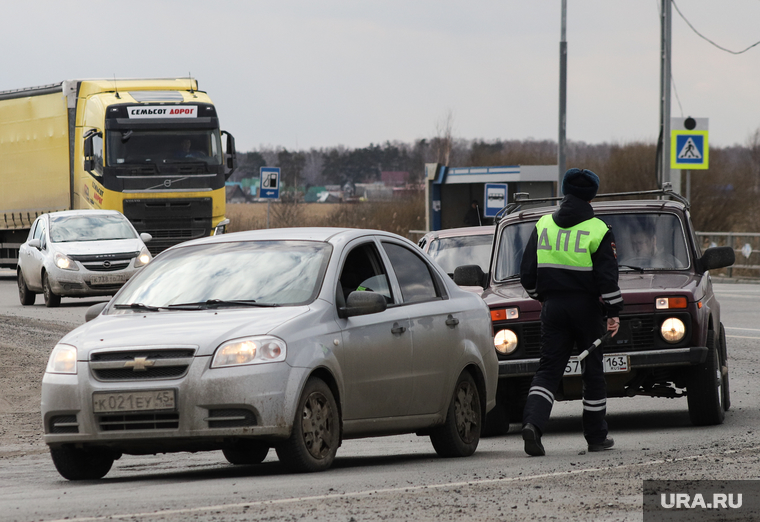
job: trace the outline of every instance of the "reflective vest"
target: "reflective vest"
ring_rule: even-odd
[[[549,214],[540,218],[536,225],[538,237],[537,248],[537,268],[557,268],[576,271],[593,271],[593,265],[591,255],[595,253],[608,230],[608,226],[601,220],[597,218],[592,218],[569,228],[559,228]]]

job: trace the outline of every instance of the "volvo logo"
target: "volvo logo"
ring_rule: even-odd
[[[107,260],[103,262],[102,266],[105,268],[110,268],[111,266],[111,262]]]
[[[169,179],[165,179],[167,180],[164,180],[163,184],[166,188],[170,188],[172,184],[172,181]]]
[[[134,372],[141,371],[147,371],[147,368],[155,365],[155,361],[151,360],[147,360],[147,357],[135,357],[134,360],[125,362],[124,365],[125,368],[132,368]]]

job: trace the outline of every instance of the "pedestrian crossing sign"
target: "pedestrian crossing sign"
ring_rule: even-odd
[[[671,125],[671,169],[698,170],[706,170],[709,166],[709,148],[708,141],[707,118],[691,119],[693,123],[695,120],[697,125],[689,125],[691,129],[684,128],[683,126]]]

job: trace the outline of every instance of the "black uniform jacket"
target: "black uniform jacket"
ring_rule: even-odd
[[[537,230],[534,228],[523,254],[521,265],[521,283],[531,297],[543,302],[554,293],[585,293],[602,298],[608,318],[617,317],[624,306],[618,283],[618,267],[613,232],[608,230],[596,252],[592,254],[593,271],[587,272],[567,270],[561,268],[547,267],[537,268]],[[594,217],[594,211],[590,204],[572,195],[566,195],[562,201],[558,210],[551,215],[554,221],[560,228],[569,228]]]

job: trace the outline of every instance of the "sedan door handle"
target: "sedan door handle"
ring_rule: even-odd
[[[447,326],[452,327],[452,328],[458,325],[459,324],[459,320],[455,318],[450,314],[445,322]]]
[[[391,330],[393,334],[399,334],[399,335],[405,332],[406,331],[406,327],[400,325],[396,322],[393,326]]]

